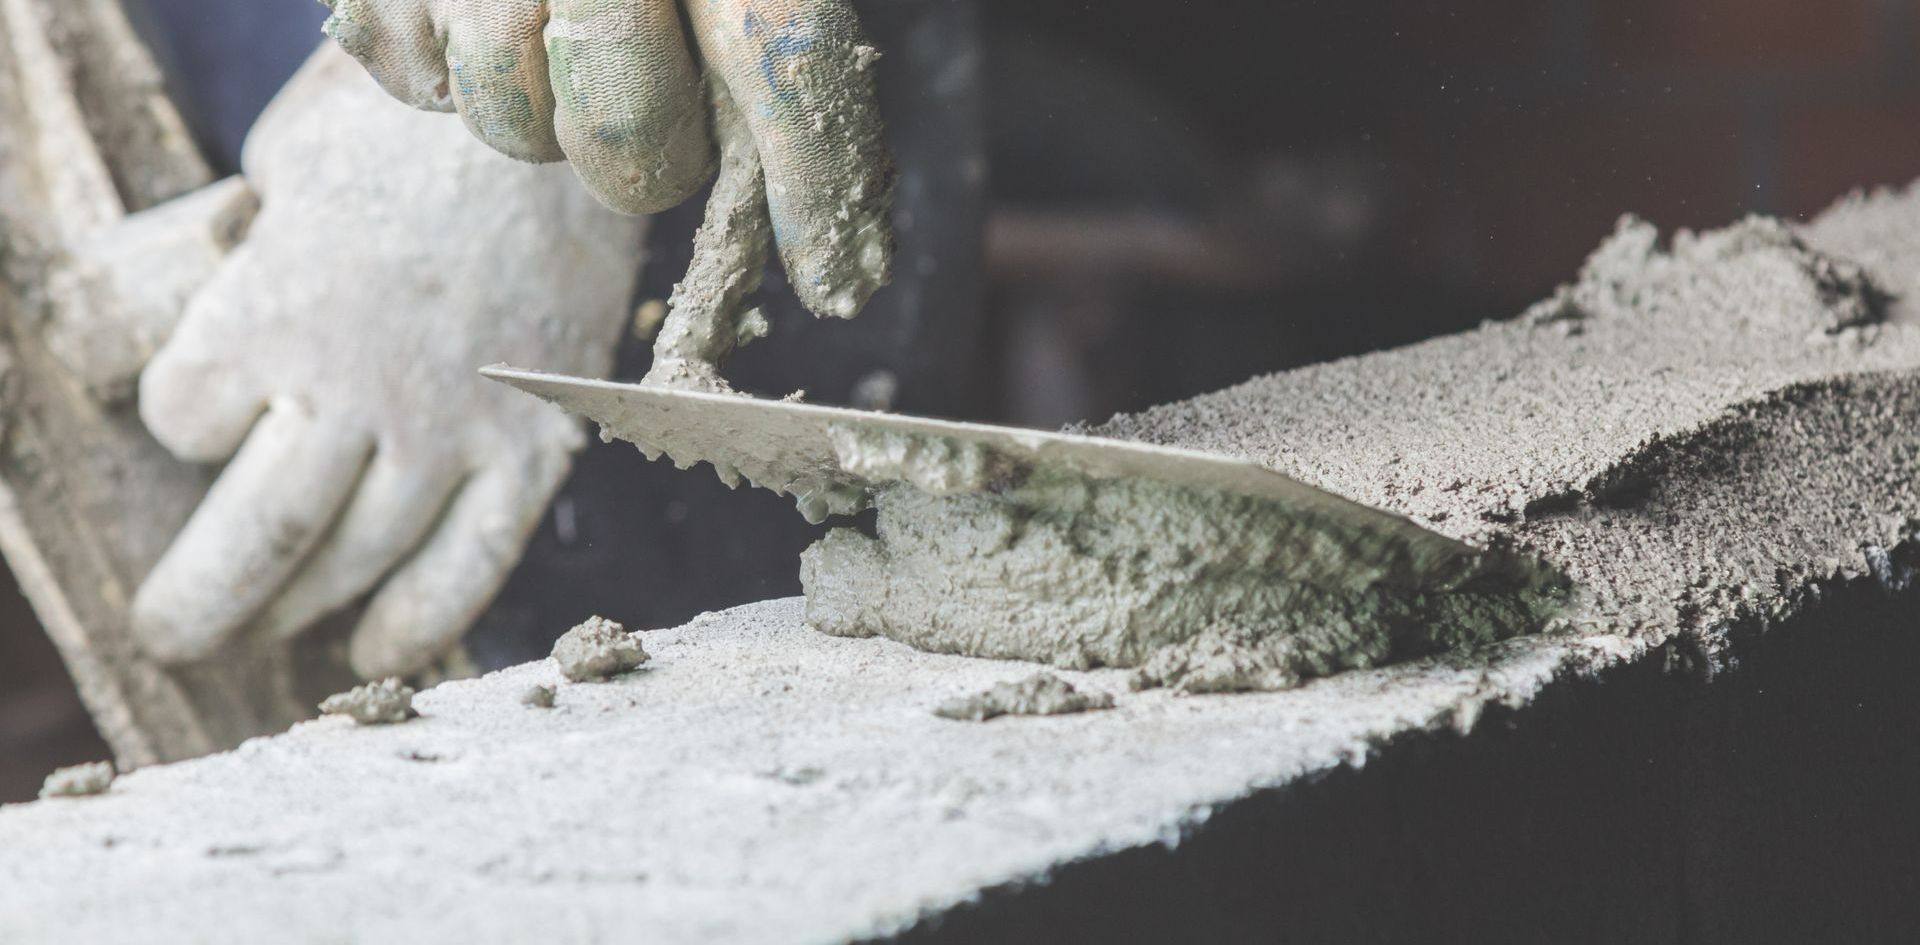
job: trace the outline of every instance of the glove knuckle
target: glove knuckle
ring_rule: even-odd
[[[340,0],[322,30],[359,63],[391,96],[414,107],[431,110],[447,110],[452,106],[441,37],[430,9],[419,0]]]
[[[675,206],[692,196],[713,172],[714,159],[704,86],[672,4],[636,8],[558,2],[545,34],[557,110],[556,125],[562,147],[591,192],[607,206],[631,214],[653,213]]]
[[[513,0],[464,6],[450,18],[446,56],[452,99],[473,133],[501,153],[526,162],[551,162],[565,159],[554,134],[554,104],[543,37],[546,21],[545,4],[539,0]]]

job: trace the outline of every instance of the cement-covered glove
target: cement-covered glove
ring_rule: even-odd
[[[570,161],[590,190],[610,206],[632,214],[658,211],[688,199],[713,175],[717,139],[723,170],[694,267],[656,354],[662,362],[687,361],[697,383],[718,382],[705,374],[738,342],[757,334],[757,317],[741,317],[738,298],[757,285],[768,219],[796,294],[817,316],[852,317],[888,278],[891,261],[892,166],[882,136],[870,68],[877,54],[865,41],[850,0],[322,0],[334,10],[326,29],[394,95],[417,108],[459,111],[474,134],[505,154],[528,161]],[[652,374],[657,381],[673,371],[663,363]]]
[[[471,140],[457,122],[424,117],[390,101],[349,58],[330,48],[316,55],[257,125],[244,154],[244,173],[263,201],[250,233],[200,294],[140,379],[140,413],[156,437],[183,460],[230,463],[135,598],[134,631],[147,652],[171,663],[205,658],[240,628],[288,638],[378,587],[351,640],[352,666],[367,678],[418,671],[457,641],[505,579],[584,439],[579,427],[558,411],[478,377],[477,368],[498,361],[604,377],[628,310],[645,223],[604,210],[562,169],[507,162]]]

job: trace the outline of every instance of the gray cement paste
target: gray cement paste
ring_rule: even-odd
[[[1106,434],[1242,455],[1476,544],[1511,547],[1539,556],[1573,579],[1582,600],[1567,624],[1603,628],[1659,644],[1678,639],[1712,654],[1732,621],[1776,619],[1818,582],[1884,570],[1884,550],[1912,538],[1917,515],[1914,460],[1920,447],[1920,331],[1888,320],[1891,287],[1911,280],[1915,260],[1868,270],[1841,256],[1892,213],[1918,233],[1920,194],[1843,204],[1804,233],[1762,218],[1703,235],[1680,233],[1665,247],[1651,225],[1629,219],[1595,255],[1577,282],[1518,321],[1371,357],[1279,375],[1105,425]],[[1332,447],[1355,430],[1367,431],[1359,450]]]
[[[1666,246],[1652,226],[1628,218],[1575,282],[1518,320],[1392,352],[1257,379],[1235,388],[1105,423],[1094,434],[1241,457],[1482,548],[1542,561],[1571,582],[1572,607],[1559,612],[1553,583],[1471,581],[1439,590],[1389,581],[1332,587],[1288,569],[1342,556],[1339,528],[1301,529],[1279,511],[1133,482],[1090,483],[1062,475],[954,496],[905,485],[879,490],[877,536],[838,530],[806,554],[810,623],[832,634],[885,636],[938,652],[1139,668],[1134,683],[1202,691],[1285,688],[1304,678],[1527,631],[1597,627],[1711,656],[1728,621],[1774,618],[1813,582],[1868,570],[1913,529],[1920,332],[1888,321],[1892,287],[1914,279],[1884,232],[1914,232],[1914,196],[1849,202],[1804,233],[1762,218],[1707,234],[1680,233]],[[1881,246],[1871,272],[1838,253]]]
[[[1307,678],[1460,645],[1491,642],[1540,628],[1563,605],[1564,588],[1551,574],[1510,556],[1492,555],[1470,570],[1435,574],[1417,569],[1391,545],[1374,546],[1335,519],[1304,513],[1285,504],[1145,479],[1099,479],[1064,469],[1040,468],[1006,487],[936,492],[919,483],[899,483],[877,491],[878,537],[839,528],[804,554],[802,570],[812,627],[838,636],[886,636],[930,651],[1039,661],[1069,668],[1138,667],[1135,686],[1171,684],[1190,692],[1285,688]]]

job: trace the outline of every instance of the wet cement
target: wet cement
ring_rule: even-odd
[[[1668,247],[1650,225],[1628,219],[1591,260],[1579,281],[1519,320],[1394,351],[1278,375],[1104,425],[1101,434],[1241,456],[1476,545],[1513,548],[1539,557],[1572,578],[1583,599],[1570,623],[1608,630],[1641,647],[1680,642],[1711,657],[1733,621],[1784,617],[1816,581],[1884,570],[1887,550],[1911,538],[1920,509],[1914,474],[1920,442],[1920,331],[1887,318],[1920,258],[1900,256],[1895,249],[1920,250],[1920,241],[1885,241],[1894,218],[1920,230],[1920,193],[1845,202],[1803,233],[1760,218],[1705,235],[1678,234]],[[1822,247],[1881,246],[1868,269]]]
[[[1871,571],[1914,532],[1920,497],[1913,488],[1920,410],[1920,330],[1887,318],[1914,268],[1916,241],[1889,238],[1920,217],[1920,198],[1889,195],[1846,202],[1804,233],[1758,217],[1719,231],[1670,238],[1630,217],[1594,255],[1577,281],[1517,320],[1391,352],[1276,375],[1092,428],[1094,435],[1238,458],[1415,522],[1492,555],[1537,562],[1572,586],[1536,578],[1399,579],[1374,571],[1339,522],[1166,484],[1053,473],[953,494],[913,479],[875,491],[880,524],[872,537],[842,528],[808,551],[803,568],[813,626],[833,634],[885,636],[938,652],[1025,659],[1067,666],[1138,666],[1135,684],[1203,691],[1286,688],[1306,678],[1529,632],[1612,633],[1635,649],[1675,644],[1712,667],[1729,622],[1782,617],[1813,582]],[[1837,253],[1874,247],[1870,269]]]

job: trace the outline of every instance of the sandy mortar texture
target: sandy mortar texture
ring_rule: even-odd
[[[1641,647],[1677,641],[1711,656],[1731,622],[1782,617],[1817,582],[1885,571],[1886,550],[1912,538],[1920,511],[1914,480],[1920,437],[1920,331],[1903,322],[1893,291],[1907,289],[1920,247],[1920,196],[1910,194],[1846,202],[1803,233],[1760,218],[1704,235],[1679,234],[1668,249],[1651,226],[1629,219],[1593,257],[1579,281],[1521,319],[1387,353],[1277,375],[1106,424],[1102,434],[1238,455],[1474,544],[1535,554],[1571,577],[1583,598],[1568,620],[1575,628],[1613,632]],[[1870,270],[1839,253],[1876,244],[1885,248]],[[1889,229],[1907,234],[1904,243],[1881,237]]]
[[[1673,643],[1712,666],[1727,622],[1780,617],[1810,583],[1884,568],[1885,552],[1914,532],[1920,331],[1888,320],[1912,271],[1915,198],[1848,201],[1804,234],[1765,218],[1664,241],[1653,226],[1628,218],[1591,259],[1578,280],[1518,320],[1378,355],[1268,377],[1095,427],[1097,435],[1242,458],[1485,549],[1494,559],[1464,576],[1399,573],[1332,519],[1163,482],[1091,479],[1056,470],[988,488],[934,489],[906,470],[876,492],[877,534],[839,529],[807,552],[803,569],[812,626],[837,635],[890,637],[930,651],[1040,661],[1068,667],[1138,667],[1133,683],[1201,692],[1285,688],[1303,679],[1540,630],[1607,629],[1647,646]],[[1571,607],[1557,585],[1497,559],[1540,560],[1573,583]],[[1865,248],[1879,268],[1871,271],[1840,254]]]
[[[567,684],[549,660],[420,693],[419,718],[400,726],[360,727],[345,718],[322,719],[212,758],[125,774],[105,796],[0,809],[0,850],[32,852],[0,857],[0,941],[23,943],[88,941],[221,943],[382,941],[399,936],[414,944],[546,941],[829,942],[887,930],[974,895],[979,889],[1107,850],[1170,840],[1214,805],[1366,754],[1376,737],[1468,721],[1488,699],[1520,700],[1550,678],[1560,654],[1523,647],[1463,663],[1419,662],[1349,674],[1284,693],[1209,697],[1127,692],[1124,672],[1057,673],[1084,693],[1116,696],[1114,710],[973,724],[936,717],[936,706],[1034,675],[1025,664],[926,654],[890,641],[835,639],[803,627],[800,600],[767,602],[645,635],[652,671],[594,684]],[[533,684],[559,687],[557,708],[530,711],[519,698]]]

